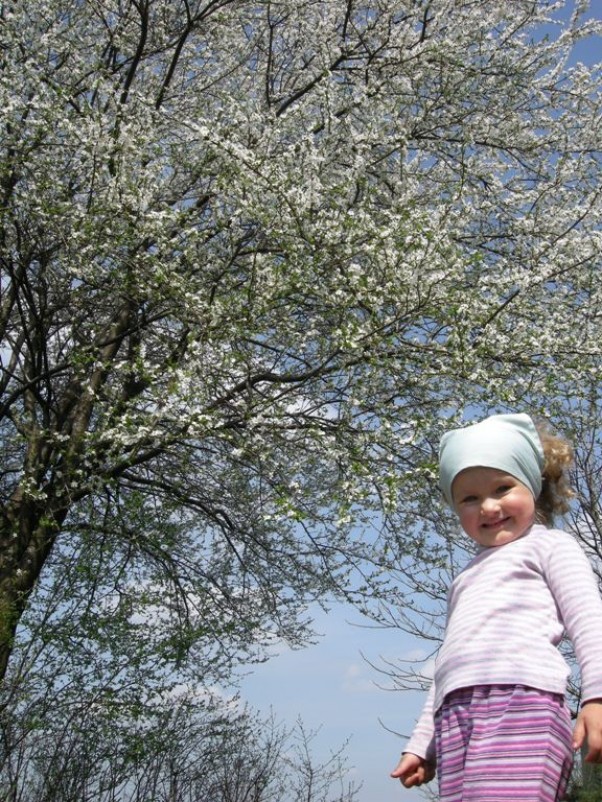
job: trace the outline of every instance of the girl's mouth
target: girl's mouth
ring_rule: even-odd
[[[510,520],[508,516],[501,519],[499,519],[493,522],[483,522],[482,527],[487,529],[490,528],[498,528],[504,525]]]

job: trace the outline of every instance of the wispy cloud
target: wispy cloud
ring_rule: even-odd
[[[367,676],[365,667],[358,663],[352,663],[346,667],[341,688],[343,692],[352,694],[367,693],[374,693],[377,689],[373,679]]]

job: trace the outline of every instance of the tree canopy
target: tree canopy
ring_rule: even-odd
[[[4,675],[16,639],[35,633],[63,654],[95,644],[105,678],[145,672],[160,685],[176,668],[216,680],[237,660],[262,659],[262,645],[278,636],[298,644],[309,636],[304,605],[336,594],[368,605],[375,599],[404,601],[403,566],[425,553],[433,493],[434,448],[443,427],[480,409],[571,410],[600,385],[600,71],[570,62],[573,45],[596,29],[580,1],[562,24],[556,21],[560,3],[543,0],[366,0],[289,0],[249,3],[242,0],[38,0],[3,3],[0,21],[0,392],[0,674]],[[428,565],[440,563],[445,546],[429,546]]]

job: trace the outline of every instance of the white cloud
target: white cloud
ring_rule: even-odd
[[[351,663],[345,670],[341,688],[346,693],[358,694],[359,693],[373,693],[377,689],[373,679],[366,676],[364,667],[357,663]]]

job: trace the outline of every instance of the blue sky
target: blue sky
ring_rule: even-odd
[[[328,616],[317,610],[315,629],[322,634],[319,644],[297,651],[283,650],[243,680],[241,691],[243,698],[259,711],[267,713],[272,709],[278,719],[292,726],[300,716],[307,729],[321,729],[314,744],[314,753],[318,757],[338,748],[347,738],[352,737],[346,751],[354,780],[364,783],[357,802],[393,802],[420,798],[416,792],[405,791],[398,782],[389,778],[388,773],[396,765],[404,740],[387,731],[380,722],[390,729],[409,734],[424,698],[420,693],[386,691],[377,686],[383,683],[383,677],[363,659],[362,655],[378,665],[382,658],[393,660],[411,655],[421,646],[415,639],[394,631],[356,625],[361,622],[359,615],[347,607],[335,606]]]

